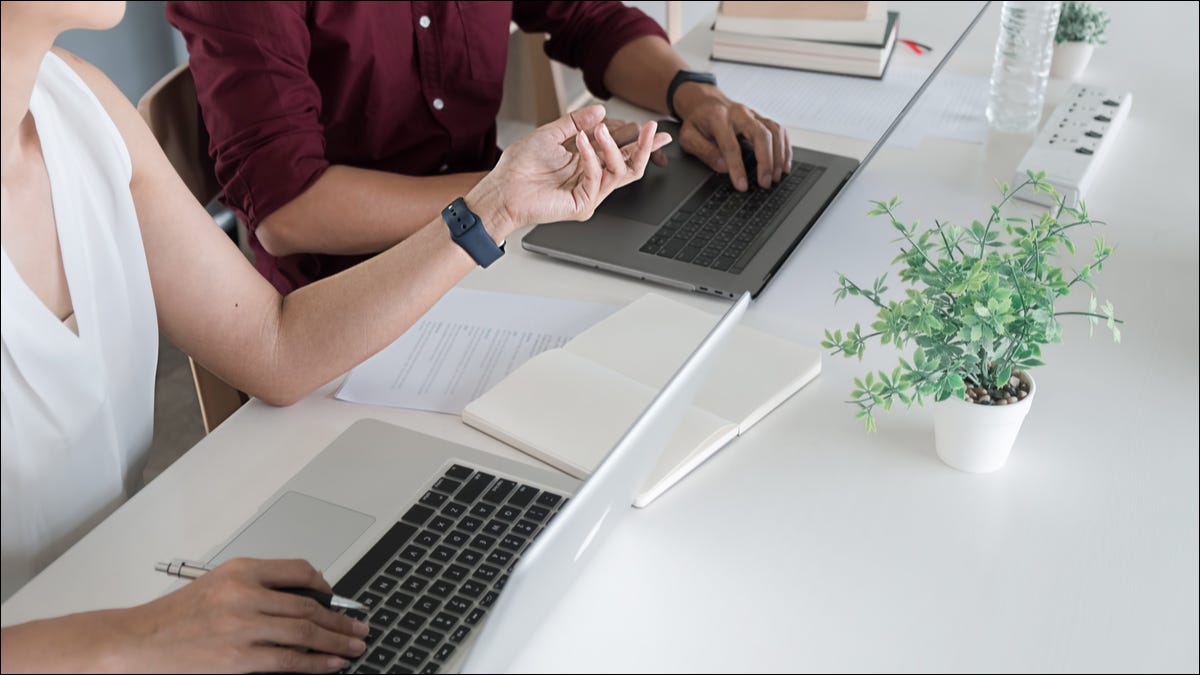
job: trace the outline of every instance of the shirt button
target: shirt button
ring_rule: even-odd
[[[430,17],[424,15],[419,18],[419,23],[420,27],[424,29],[429,27],[431,23]]]
[[[443,173],[447,171],[449,168],[448,164],[443,163],[439,168],[438,171]]]
[[[435,110],[442,110],[445,106],[444,101],[440,98],[436,98],[431,102]]]

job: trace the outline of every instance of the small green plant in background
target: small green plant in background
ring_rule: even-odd
[[[1106,11],[1088,2],[1080,2],[1068,1],[1063,2],[1055,39],[1056,43],[1073,42],[1080,42],[1096,45],[1103,45],[1106,40],[1106,32],[1110,19]]]
[[[885,215],[899,234],[900,253],[892,262],[900,266],[899,279],[907,284],[902,300],[884,299],[888,289],[885,273],[868,286],[860,286],[839,273],[836,301],[855,295],[872,303],[879,312],[866,335],[858,324],[851,331],[827,330],[821,347],[861,360],[868,341],[875,338],[902,350],[913,345],[912,361],[901,357],[896,368],[855,378],[850,402],[858,407],[857,417],[864,418],[869,432],[876,428],[874,413],[878,405],[888,411],[896,399],[908,406],[930,397],[939,402],[954,396],[966,400],[968,386],[998,389],[1005,386],[1015,372],[1040,366],[1041,346],[1062,341],[1059,316],[1076,315],[1087,317],[1093,328],[1102,319],[1118,343],[1121,336],[1111,302],[1098,307],[1094,292],[1088,311],[1057,311],[1054,304],[1081,283],[1088,286],[1114,250],[1101,237],[1095,240],[1090,264],[1071,274],[1055,263],[1063,253],[1075,254],[1069,231],[1102,223],[1092,219],[1081,201],[1077,208],[1067,207],[1041,173],[1028,172],[1028,179],[1013,189],[1001,184],[1001,203],[992,206],[987,222],[974,221],[966,228],[935,221],[933,226],[905,225],[896,215],[899,199],[874,203],[870,216]],[[1004,217],[1001,210],[1016,192],[1026,188],[1052,195],[1055,206],[1035,218]]]

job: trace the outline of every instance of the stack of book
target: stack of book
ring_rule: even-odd
[[[886,1],[826,1],[804,2],[764,1],[725,1],[720,3],[713,31],[713,59],[868,77],[881,78],[893,53],[897,38],[898,12],[888,12]]]

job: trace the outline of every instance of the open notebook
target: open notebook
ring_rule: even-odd
[[[648,294],[572,339],[566,346],[536,355],[463,410],[464,422],[582,480],[593,470],[712,327],[716,316],[655,294]],[[820,352],[740,325],[714,366],[693,407],[635,501],[635,506],[645,506],[719,449],[744,432],[815,377],[820,371]]]

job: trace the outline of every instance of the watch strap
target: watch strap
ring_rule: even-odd
[[[482,267],[486,268],[504,254],[504,244],[497,245],[484,227],[478,216],[468,208],[463,198],[459,197],[442,210],[442,216],[448,227],[453,240],[461,247]]]
[[[682,122],[683,120],[676,110],[674,103],[675,94],[678,87],[682,84],[688,82],[694,82],[706,84],[716,85],[716,77],[712,73],[708,73],[684,70],[680,70],[675,75],[669,85],[667,92],[667,108],[672,117]]]

